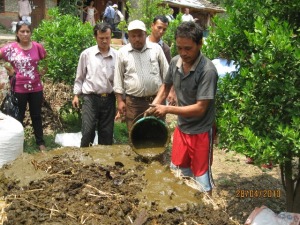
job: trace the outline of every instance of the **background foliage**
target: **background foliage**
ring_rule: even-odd
[[[47,20],[43,20],[39,27],[35,29],[32,38],[37,41],[42,43],[47,51],[46,62],[48,66],[48,71],[46,76],[50,78],[55,82],[63,82],[67,84],[73,85],[76,73],[78,61],[80,54],[83,50],[96,44],[94,39],[92,26],[88,23],[82,23],[79,17],[68,14],[64,14],[60,13],[57,7],[51,9],[48,11],[49,17]]]
[[[140,1],[127,1],[127,7],[129,14],[129,22],[136,19],[143,21],[145,23],[147,30],[147,34],[151,34],[151,24],[153,23],[153,19],[158,15],[168,15],[170,12],[170,7],[167,5],[163,4],[163,0],[142,0]],[[173,21],[169,23],[168,28],[166,32],[163,37],[163,39],[171,48],[171,55],[174,56],[178,53],[177,52],[174,40],[175,40],[175,33],[176,29],[178,26],[182,21],[181,20],[182,15],[180,12]],[[124,30],[124,24],[122,24],[121,30]],[[138,9],[140,10],[136,10],[136,7],[140,8]]]
[[[82,0],[60,0],[59,3],[58,8],[60,13],[63,14],[67,14],[75,16],[80,16],[80,13],[82,13],[78,6],[82,6],[83,2]]]
[[[300,122],[300,55],[299,18],[300,6],[296,0],[286,1],[234,0],[227,8],[227,17],[216,17],[214,21],[216,25],[211,32],[203,51],[211,58],[221,57],[233,60],[239,64],[240,69],[236,76],[228,75],[219,82],[217,120],[221,143],[224,147],[243,153],[255,159],[257,164],[270,162],[277,163],[281,166],[282,176],[287,192],[287,207],[289,211],[300,211],[300,168],[299,164],[300,150],[299,136]]]
[[[170,10],[168,5],[166,5],[162,4],[162,0],[142,0],[138,1],[127,1],[127,5],[129,16],[129,22],[133,20],[140,20],[144,22],[148,31],[148,35],[150,32],[151,25],[155,16],[160,15],[165,15],[169,14]]]

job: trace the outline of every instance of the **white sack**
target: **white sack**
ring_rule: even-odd
[[[64,133],[56,134],[55,139],[55,143],[65,147],[80,147],[80,144],[82,136],[81,132],[77,132],[79,133]],[[96,131],[96,134],[93,145],[97,145],[98,143],[98,136]]]
[[[277,215],[271,210],[265,206],[263,206],[259,208],[256,207],[252,212],[248,218],[245,223],[245,225],[300,225],[300,214],[290,213],[286,212],[282,212]]]
[[[0,168],[5,164],[10,162],[14,160],[20,155],[23,153],[24,135],[24,129],[21,123],[12,117],[6,115],[1,112],[0,113]]]

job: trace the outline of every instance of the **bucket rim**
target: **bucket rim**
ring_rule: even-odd
[[[153,116],[144,116],[146,117],[142,117],[135,121],[134,122],[134,123],[130,130],[129,135],[129,144],[132,149],[135,153],[141,157],[149,159],[152,159],[157,157],[163,154],[167,151],[167,147],[170,142],[171,139],[170,134],[170,129],[168,123],[167,123],[161,119],[157,117]],[[164,148],[166,148],[162,152],[152,156],[146,156],[140,153],[133,144],[131,140],[132,138],[132,131],[134,128],[134,127],[138,126],[138,123],[142,122],[140,121],[152,120],[150,119],[154,119],[161,124],[166,127],[167,133],[167,138],[165,143],[164,144]]]
[[[168,124],[166,123],[161,119],[157,117],[153,116],[144,116],[146,117],[142,117],[135,121],[133,127],[132,125],[132,129],[137,123],[141,121],[150,119],[154,119],[165,124],[166,125]]]

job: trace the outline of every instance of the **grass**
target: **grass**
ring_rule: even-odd
[[[115,144],[127,144],[129,139],[128,138],[128,133],[126,123],[116,122],[115,121],[114,134]],[[73,114],[68,114],[70,115],[65,115],[62,117],[62,121],[67,128],[66,128],[65,132],[78,132],[80,131],[81,123],[81,118]],[[33,135],[33,131],[32,127],[30,127],[25,129],[25,131],[24,152],[29,153],[33,153],[38,152],[38,147],[35,142],[35,139]],[[55,143],[55,134],[51,134],[47,135],[44,135],[45,144],[47,148],[48,151],[56,148],[61,147],[61,146]],[[53,131],[56,133],[59,131]]]
[[[67,128],[68,132],[80,132],[81,130],[81,115],[80,111],[73,108],[72,107],[71,103],[66,103],[60,110],[60,116],[63,123]]]
[[[127,128],[126,123],[119,122],[115,122],[114,133],[115,142],[118,144],[127,144],[129,140],[129,136]]]
[[[29,153],[35,153],[39,151],[38,148],[38,147],[35,142],[35,138],[32,136],[28,138],[25,138],[24,145],[24,152]],[[47,150],[56,149],[54,148],[62,147],[54,142],[55,138],[55,135],[44,135],[45,144],[47,148]]]

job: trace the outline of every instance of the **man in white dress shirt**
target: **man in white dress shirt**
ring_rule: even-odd
[[[96,126],[98,129],[98,144],[105,145],[111,145],[113,142],[113,136],[114,120],[116,112],[116,100],[113,91],[114,68],[117,51],[110,47],[112,29],[107,23],[96,24],[94,28],[94,34],[97,44],[83,51],[80,56],[74,86],[74,98],[72,102],[74,108],[79,108],[79,96],[82,96],[83,101],[82,110],[82,137],[80,147],[88,147],[94,142]]]

